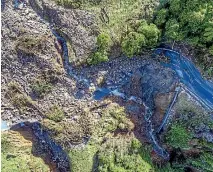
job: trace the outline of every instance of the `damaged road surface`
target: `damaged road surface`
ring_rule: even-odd
[[[174,70],[180,79],[182,83],[186,86],[188,92],[201,103],[207,108],[211,111],[213,111],[213,83],[202,78],[201,74],[191,61],[187,58],[183,56],[179,53],[173,50],[169,49],[161,48],[157,48],[154,53],[158,55],[163,54],[170,59],[170,63],[166,64],[162,64],[165,66],[170,68]]]

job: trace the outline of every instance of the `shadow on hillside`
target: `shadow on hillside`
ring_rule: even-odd
[[[68,160],[69,160],[65,153],[60,146],[57,145],[54,141],[50,139],[46,132],[41,130],[37,131],[41,128],[35,128],[35,126],[39,123],[33,122],[35,123],[25,122],[24,123],[20,123],[13,126],[12,126],[10,130],[18,132],[27,140],[31,141],[32,143],[32,153],[34,156],[42,158],[45,164],[47,164],[52,172],[63,172],[70,171],[70,165]],[[41,135],[39,139],[38,138],[40,134],[43,134],[43,138]]]

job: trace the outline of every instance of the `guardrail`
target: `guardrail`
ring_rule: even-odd
[[[175,103],[179,93],[180,93],[181,88],[179,85],[177,88],[176,86],[175,92],[175,96],[174,94],[173,100],[167,110],[165,116],[164,114],[164,118],[161,124],[157,130],[157,131],[155,132],[159,134],[164,127],[168,121],[168,120],[170,113],[171,110]]]
[[[185,90],[206,108],[211,111],[213,111],[213,83],[207,80],[203,79],[199,71],[198,70],[190,60],[183,56],[178,52],[171,49],[165,48],[156,48],[154,55],[155,54],[166,54],[167,52],[167,55],[170,59],[174,59],[173,55],[177,57],[174,62],[177,62],[174,64],[168,64],[176,72],[180,79],[182,83],[186,86]],[[173,54],[168,54],[168,52],[172,53]]]

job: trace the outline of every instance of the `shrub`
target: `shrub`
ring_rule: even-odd
[[[166,9],[162,9],[158,11],[157,11],[156,15],[155,24],[158,26],[163,26],[161,25],[165,24],[167,15],[168,14],[168,10]]]
[[[137,54],[141,52],[141,47],[145,46],[145,36],[142,34],[140,34],[136,32],[130,32],[124,39],[122,42],[122,50],[124,53],[125,54],[129,57],[131,57],[135,54]]]
[[[146,40],[146,47],[150,48],[154,47],[157,43],[160,35],[160,32],[155,24],[151,23],[151,24],[144,23],[143,25],[139,26],[139,29],[138,27],[137,32],[141,33],[145,36]]]
[[[131,144],[131,148],[134,150],[136,150],[140,149],[142,145],[139,140],[135,139],[133,139]]]
[[[59,106],[55,105],[51,107],[49,112],[46,114],[47,118],[50,118],[48,119],[52,120],[56,122],[59,122],[63,120],[64,116],[64,112],[63,111]]]
[[[99,34],[97,38],[97,42],[98,50],[101,51],[105,51],[109,50],[109,48],[111,44],[111,39],[109,35],[105,33],[100,33],[102,34]]]
[[[98,153],[98,171],[103,172],[112,172],[116,171],[123,172],[129,171],[127,172],[137,172],[135,171],[142,172],[148,172],[154,170],[151,164],[145,160],[143,158],[138,151],[133,151],[131,147],[132,140],[131,138],[127,139],[121,137],[119,138],[114,138],[107,140],[103,145],[102,144]]]
[[[142,48],[150,48],[154,47],[157,43],[159,39],[160,35],[160,31],[158,29],[155,24],[151,23],[152,24],[146,24],[148,23],[144,20],[139,20],[141,21],[138,21],[134,24],[132,26],[131,32],[128,33],[126,37],[125,36],[121,44],[123,53],[129,57],[131,57],[138,54],[142,51]]]
[[[186,128],[185,128],[179,124],[174,124],[168,132],[166,138],[167,143],[171,146],[175,148],[189,148],[189,142],[192,138],[192,137],[191,133],[186,130]]]
[[[62,71],[58,68],[57,67],[53,69],[47,69],[42,71],[41,78],[42,79],[46,81],[46,83],[53,84],[57,83],[59,79],[59,77],[62,73]]]
[[[102,51],[101,52],[97,51],[98,52],[95,52],[91,55],[90,56],[87,60],[88,64],[93,65],[99,64],[99,63],[108,61],[109,60],[106,52]]]
[[[80,114],[78,118],[75,121],[71,120],[73,121],[61,120],[64,118],[64,114],[61,108],[56,105],[54,105],[45,116],[49,119],[43,119],[42,124],[45,128],[46,130],[50,131],[51,135],[57,142],[65,147],[69,147],[70,149],[70,144],[79,144],[83,142],[85,138],[91,136],[93,133],[93,129],[94,125],[92,119],[92,118],[89,113],[84,113]],[[58,110],[53,110],[56,109]]]
[[[21,90],[21,86],[19,85],[20,84],[14,81],[11,81],[8,85],[8,91],[12,93],[16,93],[20,91]]]
[[[88,64],[93,65],[95,65],[99,63],[108,61],[109,60],[108,57],[108,52],[111,45],[111,39],[109,35],[105,33],[102,33],[98,35],[97,40],[97,50],[91,54],[89,58],[87,60]]]

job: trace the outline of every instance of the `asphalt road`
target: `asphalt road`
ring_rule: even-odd
[[[158,54],[162,54],[164,55],[170,59],[169,63],[163,63],[164,66],[169,67],[175,71],[180,80],[186,87],[188,92],[193,96],[202,104],[208,109],[213,112],[213,83],[209,81],[204,79],[199,71],[196,67],[190,60],[179,53],[173,50],[164,48],[158,48],[155,50],[155,54],[160,55]]]

